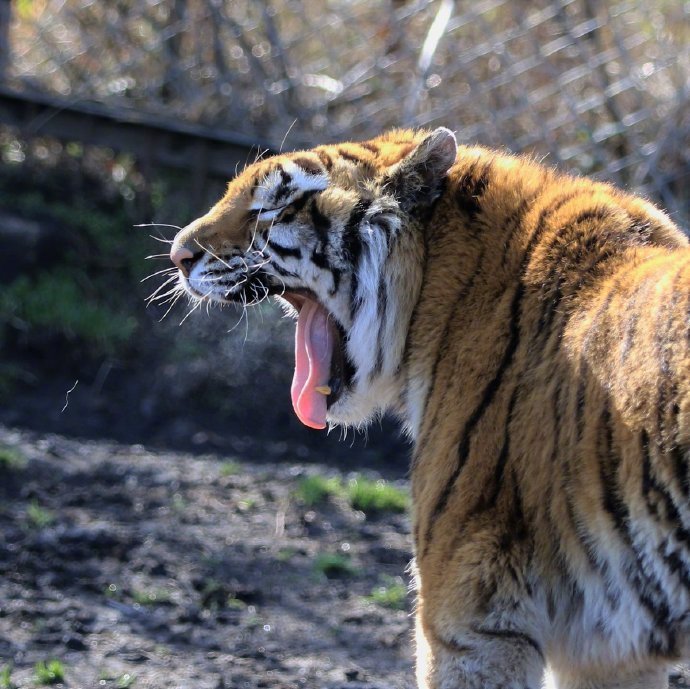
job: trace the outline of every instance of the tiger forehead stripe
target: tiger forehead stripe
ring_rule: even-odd
[[[260,210],[274,208],[278,205],[285,205],[293,197],[309,192],[321,191],[327,188],[329,181],[328,174],[314,161],[309,161],[310,167],[305,166],[306,158],[299,158],[299,162],[291,160],[284,160],[266,175],[255,188],[252,202],[250,206],[250,210]]]

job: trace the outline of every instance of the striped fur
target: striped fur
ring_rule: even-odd
[[[341,144],[277,156],[250,166],[229,187],[225,199],[179,234],[174,242],[198,253],[186,284],[194,294],[222,302],[306,289],[326,307],[343,331],[345,355],[353,371],[352,384],[328,411],[332,424],[361,424],[387,408],[398,414],[414,441],[412,466],[419,686],[440,689],[537,689],[548,663],[562,689],[664,688],[668,667],[690,654],[690,365],[690,252],[685,236],[652,204],[602,183],[564,175],[530,161],[477,147],[458,147],[448,129],[431,132],[393,131],[369,142]]]

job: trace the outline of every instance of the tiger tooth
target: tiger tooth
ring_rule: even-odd
[[[330,395],[331,393],[331,387],[327,385],[321,385],[323,386],[318,386],[314,388],[316,392],[318,392],[326,396]]]

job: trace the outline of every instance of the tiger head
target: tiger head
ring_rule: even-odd
[[[224,304],[236,303],[246,307],[274,294],[296,315],[295,367],[291,393],[294,409],[301,422],[313,428],[324,428],[328,424],[360,425],[385,408],[398,406],[403,384],[402,371],[408,326],[421,289],[425,250],[423,229],[457,154],[455,135],[441,127],[432,132],[394,131],[365,143],[328,146],[271,157],[252,164],[230,183],[224,197],[207,213],[176,234],[170,258],[179,269],[179,283],[196,299]]]

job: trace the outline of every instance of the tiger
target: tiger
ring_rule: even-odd
[[[451,129],[440,127],[432,131],[397,129],[367,141],[323,145],[257,160],[232,180],[220,202],[176,234],[169,255],[179,274],[179,289],[210,303],[251,305],[273,295],[296,319],[292,403],[297,416],[308,428],[361,427],[387,411],[397,417],[410,439],[416,680],[420,689],[537,689],[548,670],[559,689],[659,689],[667,686],[670,667],[690,655],[690,251],[685,234],[653,203],[600,181],[563,172],[523,155],[458,143]]]

